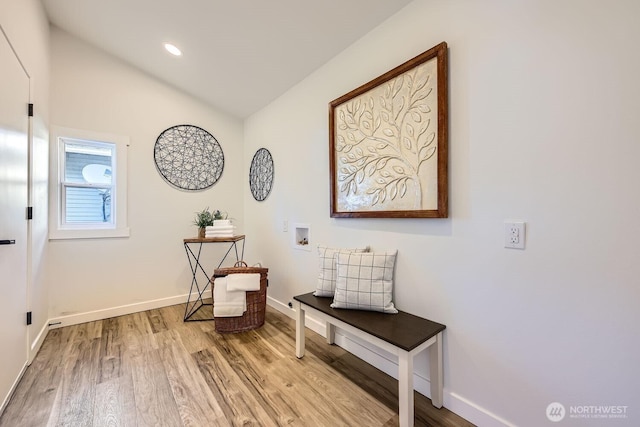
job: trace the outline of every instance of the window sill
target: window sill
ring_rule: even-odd
[[[49,240],[58,240],[81,239],[93,239],[116,238],[126,238],[130,236],[130,230],[127,226],[126,228],[114,229],[91,229],[55,230],[49,232]]]

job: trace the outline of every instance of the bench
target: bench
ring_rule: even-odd
[[[303,358],[305,350],[305,311],[311,309],[315,316],[325,321],[327,326],[326,337],[328,343],[333,345],[335,338],[335,327],[339,327],[349,333],[398,356],[399,408],[399,425],[403,427],[414,426],[413,371],[413,356],[430,347],[430,387],[432,404],[438,408],[442,408],[443,392],[442,335],[446,326],[402,311],[397,314],[387,314],[379,312],[330,308],[332,298],[314,296],[312,292],[306,294],[295,296],[294,301],[296,312],[296,357]]]

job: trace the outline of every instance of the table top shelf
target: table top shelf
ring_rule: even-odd
[[[184,243],[200,243],[231,242],[236,242],[245,239],[245,235],[235,235],[237,236],[225,237],[203,238],[196,237],[192,238],[187,238],[183,239]]]

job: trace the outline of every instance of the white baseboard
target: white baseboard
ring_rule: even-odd
[[[50,321],[45,322],[40,331],[29,347],[28,361],[28,365],[30,365],[41,347],[48,333],[49,329],[49,325]]]
[[[2,415],[13,394],[14,393],[16,388],[23,376],[27,368],[28,364],[26,363],[25,363],[16,379],[10,388],[7,394],[4,398],[0,406],[0,416]]]
[[[291,318],[294,318],[295,310],[291,307],[288,306],[288,304],[283,303],[271,297],[267,294],[267,305],[272,307]]]
[[[48,327],[52,329],[105,319],[134,313],[142,311],[164,307],[172,305],[186,303],[188,294],[187,294],[124,305],[105,309],[104,309],[51,318],[48,323]],[[195,293],[191,300],[198,295]]]
[[[445,405],[448,409],[478,426],[487,427],[516,427],[516,425],[507,421],[467,399],[451,391],[448,405],[445,397]]]
[[[48,332],[48,326],[46,322],[36,338],[29,347],[28,351],[27,360],[5,397],[0,405],[0,416],[2,415],[6,406],[14,393],[17,386],[21,380],[28,366],[30,365],[41,346]]]
[[[271,296],[267,295],[267,305],[274,308],[283,314],[293,319],[297,318],[296,317],[296,310],[288,305],[270,297]],[[306,317],[305,326],[310,329],[314,332],[323,336],[324,336],[326,327],[323,321],[310,317]]]
[[[290,307],[286,304],[272,298],[267,295],[267,305],[268,305],[276,309],[282,313],[295,320],[295,309]],[[305,316],[305,326],[315,332],[321,335],[321,336],[325,336],[326,332],[326,327],[325,322],[323,322],[310,316]]]
[[[337,328],[335,339],[336,344],[375,367],[396,379],[398,375],[398,367],[397,358],[381,349],[376,348],[370,345],[364,345],[349,335]],[[467,399],[454,392],[447,390],[445,377],[445,388],[443,394],[443,406],[474,424],[490,427],[514,427],[514,425]],[[324,337],[326,333],[326,327],[323,321],[314,318],[308,312],[305,317],[305,326]],[[414,374],[414,389],[424,396],[430,397],[430,383],[428,379],[418,374]],[[295,319],[295,310],[287,305],[268,296],[268,305],[290,317]]]

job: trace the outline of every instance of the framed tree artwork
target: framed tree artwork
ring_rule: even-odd
[[[331,102],[329,107],[330,177],[331,183],[331,216],[353,218],[446,218],[448,214],[448,113],[447,44],[443,42],[436,46],[354,90]]]

